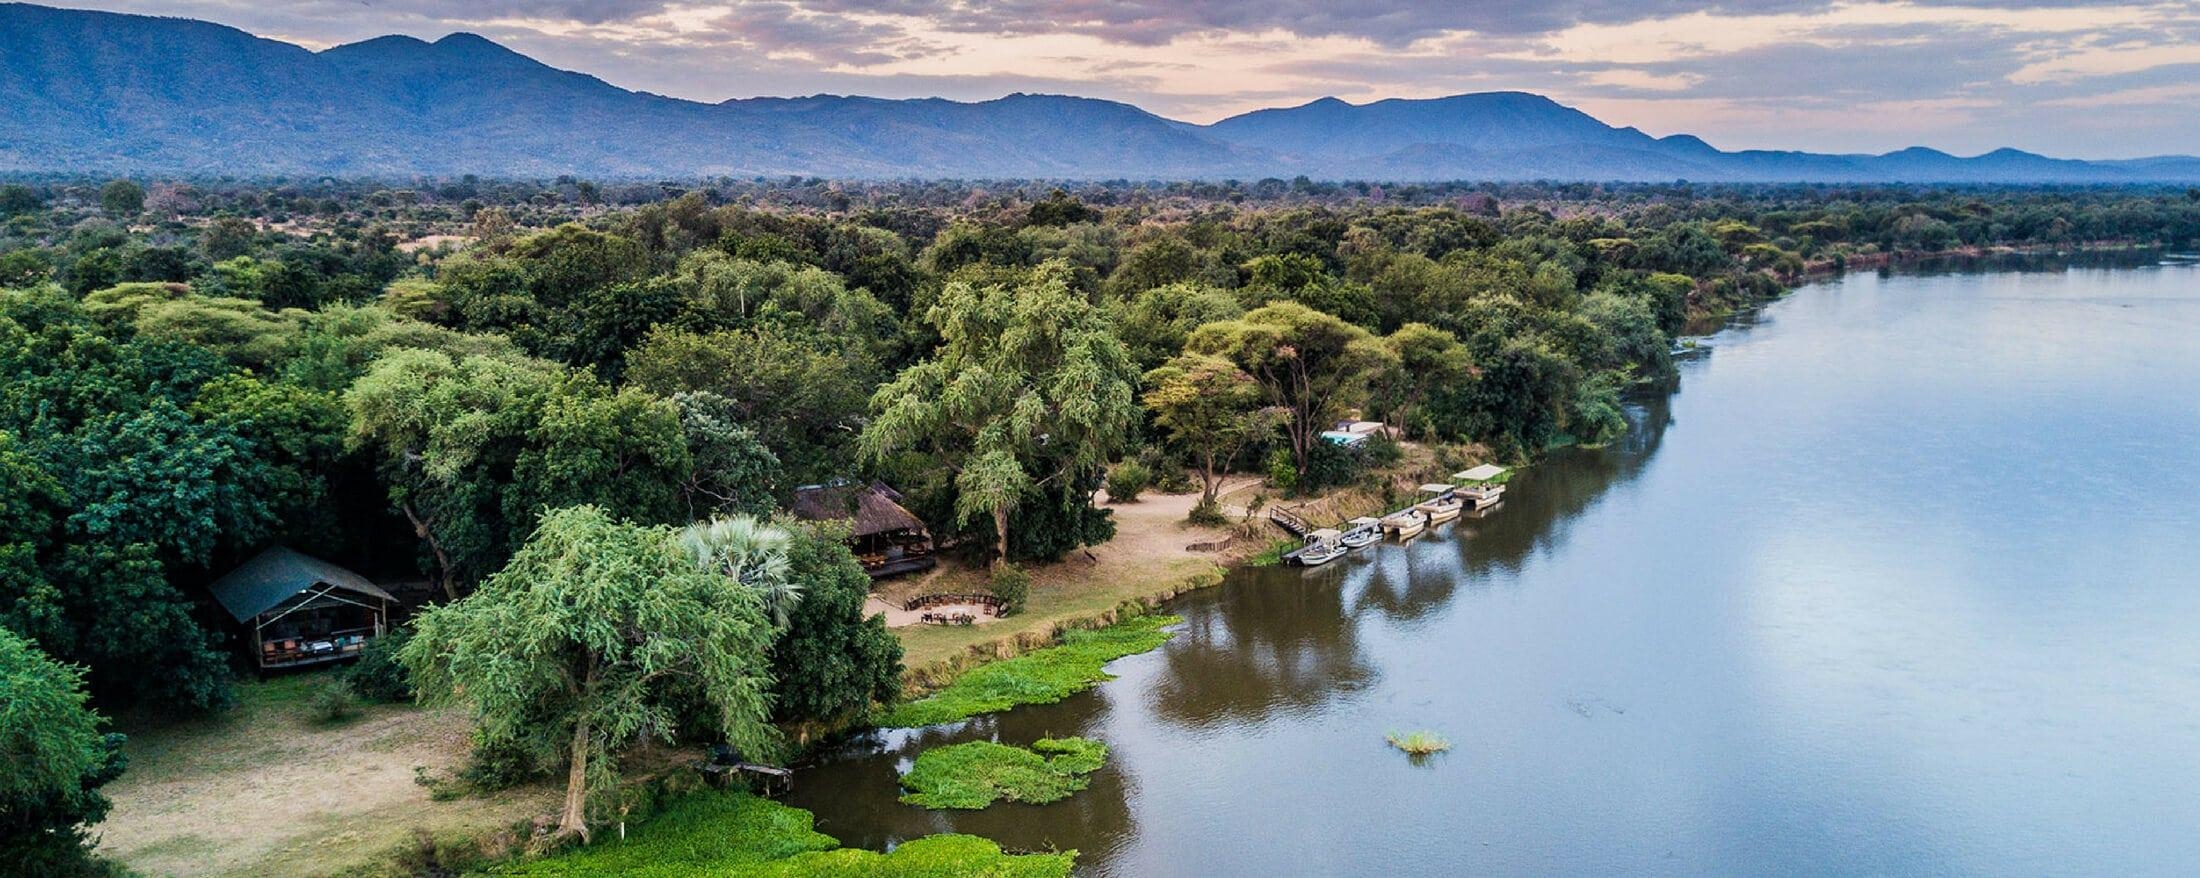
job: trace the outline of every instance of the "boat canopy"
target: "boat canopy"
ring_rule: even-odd
[[[1503,476],[1509,469],[1493,464],[1484,464],[1453,475],[1454,479],[1460,482],[1471,483],[1487,482]]]
[[[1351,519],[1348,523],[1356,527],[1361,527],[1380,524],[1380,520],[1376,518],[1363,516]]]
[[[1309,541],[1332,541],[1341,537],[1341,533],[1337,530],[1328,528],[1313,530],[1308,535]]]
[[[1447,484],[1430,483],[1421,485],[1419,491],[1432,494],[1442,494],[1455,490],[1455,485]]]

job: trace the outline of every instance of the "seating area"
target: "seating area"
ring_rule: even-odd
[[[375,633],[372,629],[359,629],[351,631],[331,632],[321,636],[295,637],[264,641],[261,645],[261,666],[271,667],[347,657],[362,650]]]
[[[904,609],[910,611],[925,610],[919,618],[922,623],[964,626],[977,624],[979,612],[996,617],[1003,615],[1006,603],[994,595],[973,593],[923,595],[905,602]]]

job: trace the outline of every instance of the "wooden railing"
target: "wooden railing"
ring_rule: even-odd
[[[1313,529],[1312,524],[1302,517],[1282,507],[1270,507],[1269,517],[1271,521],[1296,537],[1303,538]]]

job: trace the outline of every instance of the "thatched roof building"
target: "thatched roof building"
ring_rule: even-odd
[[[846,481],[797,488],[792,505],[793,515],[804,520],[847,522],[851,529],[849,544],[867,571],[876,579],[935,567],[931,537],[923,521],[900,505],[901,495],[881,483],[860,484]]]

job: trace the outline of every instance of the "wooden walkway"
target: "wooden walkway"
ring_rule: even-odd
[[[1269,514],[1270,521],[1290,533],[1295,537],[1302,539],[1314,529],[1310,522],[1298,515],[1281,507],[1270,507]]]

